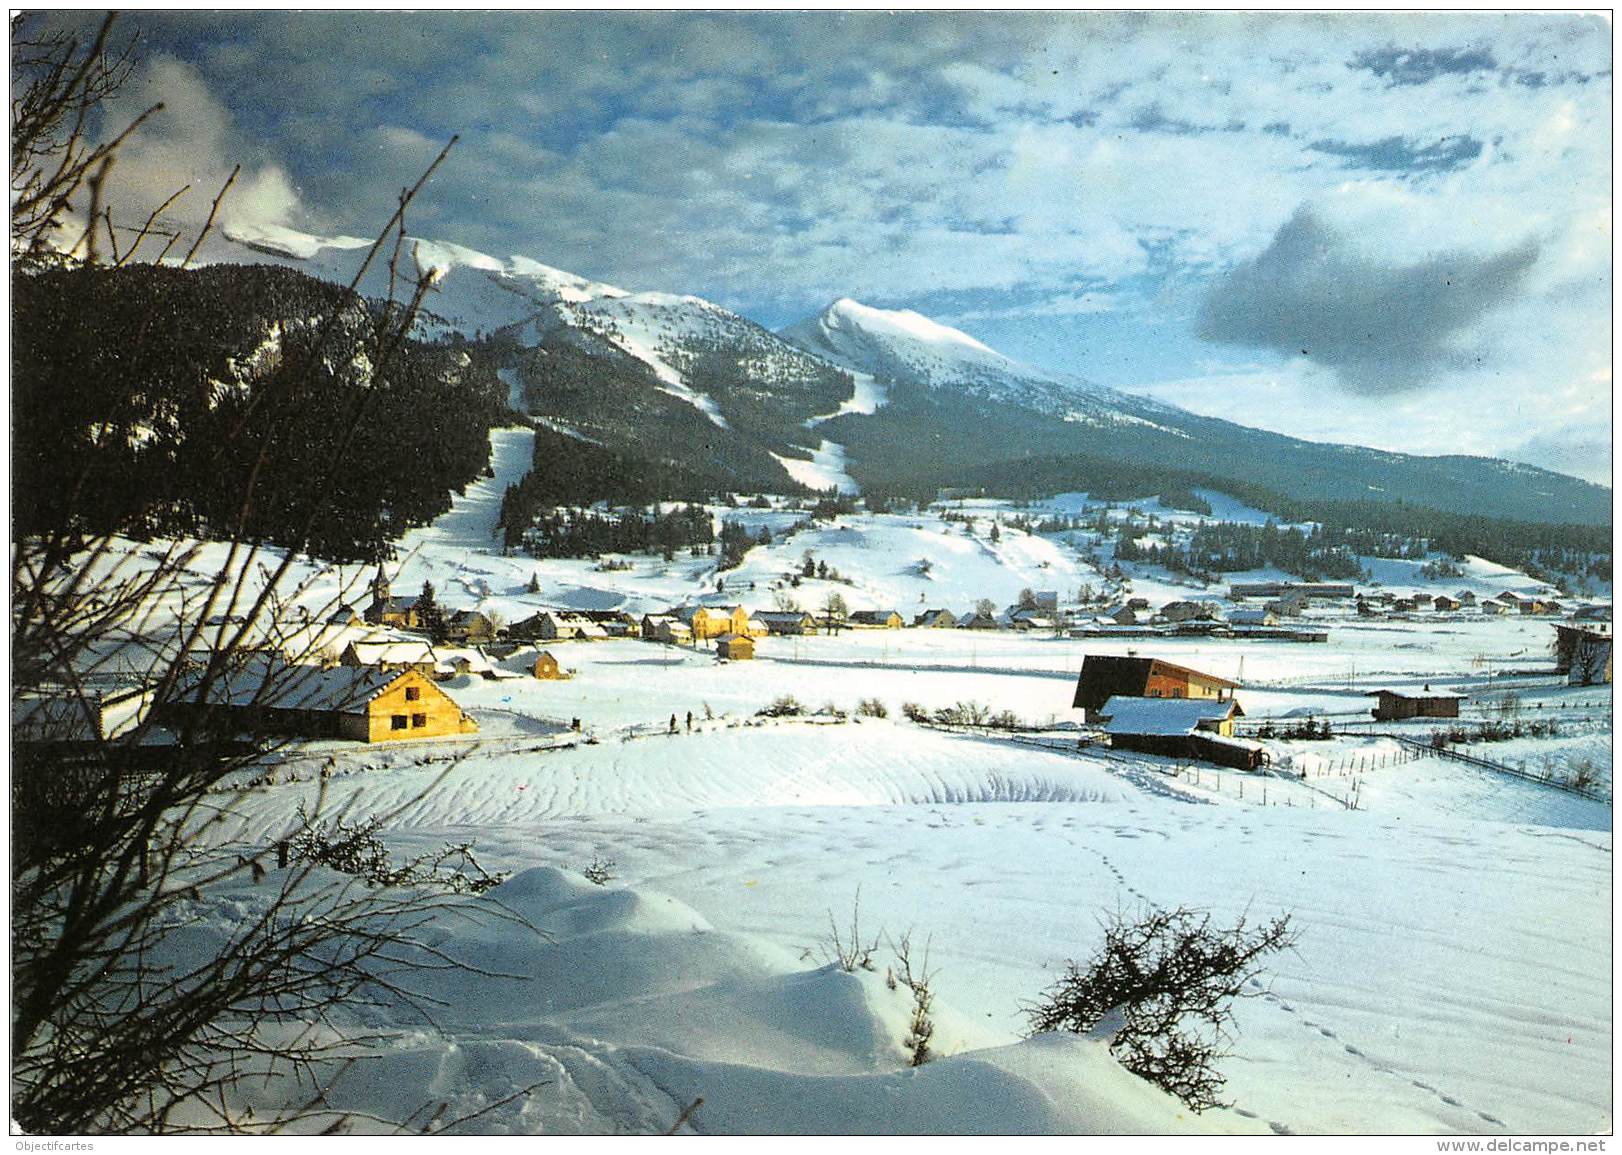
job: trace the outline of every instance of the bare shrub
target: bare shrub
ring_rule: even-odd
[[[929,967],[929,944],[927,940],[917,970],[913,967],[911,930],[891,944],[896,957],[900,983],[908,988],[913,997],[913,1011],[903,1043],[909,1052],[909,1066],[921,1066],[935,1057],[930,1047],[935,1028],[931,1015],[933,997],[932,980],[935,974]]]
[[[756,716],[765,717],[780,717],[799,716],[805,713],[805,708],[792,694],[784,694],[756,712]]]
[[[595,856],[582,872],[583,876],[594,885],[604,886],[616,876],[611,873],[616,864],[613,860]]]
[[[855,711],[858,717],[888,718],[888,709],[880,699],[874,698],[860,699]]]
[[[931,714],[920,704],[912,702],[904,702],[901,707],[903,715],[910,721],[917,723],[929,723],[932,719]]]
[[[875,935],[871,942],[864,943],[859,925],[860,891],[858,886],[855,896],[850,924],[847,934],[842,936],[832,911],[829,911],[829,935],[822,946],[826,961],[837,963],[842,970],[852,973],[858,970],[875,971],[874,957],[879,947],[879,936]]]
[[[301,803],[297,814],[302,827],[286,842],[283,852],[288,860],[312,863],[361,878],[371,887],[424,887],[442,889],[458,894],[480,894],[503,883],[511,873],[490,874],[475,858],[471,843],[447,843],[442,850],[407,861],[400,866],[393,866],[386,846],[379,834],[383,821],[376,817],[349,823],[340,816],[326,822],[312,821]]]
[[[1222,1105],[1218,1096],[1226,1080],[1215,1068],[1232,1023],[1231,1000],[1243,995],[1263,956],[1295,944],[1287,914],[1251,930],[1243,916],[1229,929],[1213,927],[1209,913],[1180,908],[1142,912],[1132,919],[1117,911],[1105,924],[1105,942],[1085,968],[1070,961],[1066,973],[1028,1009],[1033,1033],[1061,1030],[1087,1034],[1114,1010],[1125,1016],[1110,1049],[1125,1068],[1172,1094],[1197,1112]]]

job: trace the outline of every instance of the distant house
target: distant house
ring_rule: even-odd
[[[476,732],[479,726],[448,694],[417,670],[386,671],[375,668],[338,667],[324,670],[314,666],[260,664],[203,681],[200,674],[181,682],[168,700],[157,707],[165,720],[182,721],[193,719],[207,726],[252,733],[278,733],[314,738],[342,738],[366,742],[433,737]]]
[[[1127,600],[1126,606],[1131,609],[1138,612],[1147,612],[1150,608],[1150,601],[1145,597],[1134,597]]]
[[[545,680],[564,680],[569,676],[560,666],[556,658],[548,651],[541,650],[537,653],[532,668],[533,675],[536,679]]]
[[[818,626],[816,617],[805,611],[763,611],[756,611],[750,615],[751,627],[749,632],[753,636],[760,636],[757,627],[766,634],[795,636],[816,634]]]
[[[986,630],[996,630],[1000,628],[995,617],[971,609],[954,617],[956,628],[961,629]]]
[[[1412,600],[1417,607],[1427,606],[1432,604],[1434,598],[1429,593],[1417,592],[1412,595]]]
[[[716,652],[719,657],[729,660],[744,660],[753,659],[755,655],[755,644],[753,639],[746,634],[729,634],[716,637]]]
[[[1612,606],[1604,604],[1596,604],[1580,607],[1571,614],[1572,621],[1607,622],[1612,621]]]
[[[1477,600],[1476,596],[1473,591],[1467,589],[1458,591],[1457,595],[1457,601],[1462,605],[1474,605]]]
[[[1275,626],[1279,624],[1279,616],[1273,611],[1266,608],[1258,609],[1235,609],[1228,612],[1227,619],[1232,625],[1253,626]]]
[[[339,662],[341,666],[353,668],[372,668],[387,672],[413,670],[426,676],[433,676],[437,662],[433,649],[426,641],[411,640],[407,641],[352,642],[344,649]]]
[[[476,610],[462,609],[451,614],[446,623],[446,637],[451,640],[478,644],[493,641],[497,633],[495,625],[487,615]]]
[[[488,679],[494,677],[497,669],[483,650],[478,648],[452,648],[441,646],[434,650],[436,660],[434,671],[436,678],[446,678],[462,674],[477,675]]]
[[[1498,616],[1511,612],[1510,607],[1501,600],[1495,599],[1491,600],[1483,600],[1478,603],[1478,608],[1483,615]]]
[[[1051,590],[1035,590],[1034,595],[1035,607],[1046,616],[1057,616],[1059,603],[1059,595],[1057,591]]]
[[[661,642],[669,644],[683,644],[693,641],[693,633],[688,625],[671,614],[646,615],[641,622],[642,638],[647,641]]]
[[[1138,620],[1138,610],[1129,604],[1111,610],[1107,610],[1103,616],[1118,625],[1136,625]]]
[[[538,640],[554,641],[577,640],[605,640],[608,636],[607,631],[587,616],[573,611],[549,610],[535,615],[532,637]]]
[[[1217,616],[1217,610],[1214,605],[1197,601],[1181,600],[1170,602],[1161,607],[1158,615],[1162,621],[1173,623],[1200,620],[1214,620]]]
[[[584,619],[601,628],[608,638],[640,637],[641,633],[640,621],[632,614],[617,610],[584,610],[576,612],[577,616]]]
[[[1306,599],[1300,595],[1292,594],[1265,603],[1264,609],[1281,618],[1289,617],[1293,618],[1302,616],[1307,604]]]
[[[921,628],[938,628],[951,629],[956,627],[956,617],[947,609],[929,609],[918,615],[914,620],[913,626]]]
[[[1378,705],[1371,710],[1376,721],[1392,721],[1418,717],[1455,718],[1459,716],[1459,704],[1467,695],[1451,691],[1433,690],[1427,685],[1420,691],[1404,691],[1385,689],[1369,692],[1366,696],[1378,696]]]
[[[1113,696],[1101,705],[1097,717],[1113,748],[1170,757],[1201,759],[1242,769],[1252,769],[1266,761],[1266,751],[1262,744],[1233,737],[1234,719],[1244,715],[1237,701]]]
[[[1505,590],[1496,596],[1493,600],[1510,607],[1517,607],[1523,597],[1513,591]]]
[[[1438,612],[1453,612],[1458,610],[1462,603],[1455,599],[1446,595],[1437,595],[1434,600],[1433,605],[1434,610]]]
[[[1053,616],[1039,608],[1014,605],[1006,608],[999,618],[999,624],[1007,628],[1018,630],[1051,630],[1055,628],[1055,622]]]
[[[1412,597],[1404,598],[1398,597],[1392,604],[1392,608],[1394,612],[1403,613],[1413,612],[1417,610],[1418,606],[1416,601]]]
[[[1110,697],[1190,698],[1220,701],[1230,699],[1238,683],[1155,658],[1088,654],[1084,659],[1072,706],[1085,710],[1087,722],[1095,722],[1100,709]]]
[[[687,626],[696,640],[705,640],[731,633],[747,636],[749,625],[749,612],[740,605],[731,609],[699,606],[681,606],[669,610],[668,614]]]
[[[857,610],[848,615],[847,624],[853,628],[884,629],[902,629],[905,625],[905,621],[900,614],[893,610]]]
[[[338,626],[342,627],[362,624],[363,620],[362,616],[348,603],[343,603],[327,618],[326,624],[330,626]]]

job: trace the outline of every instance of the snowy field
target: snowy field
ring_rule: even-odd
[[[358,1023],[381,1039],[328,1099],[360,1131],[442,1101],[474,1131],[568,1133],[663,1132],[701,1095],[683,1129],[704,1132],[1460,1132],[1487,1135],[1608,1132],[1611,1116],[1611,812],[1609,802],[1427,755],[1365,725],[1372,688],[1463,687],[1468,718],[1498,717],[1508,694],[1522,718],[1558,718],[1558,737],[1468,746],[1471,753],[1531,771],[1590,764],[1610,793],[1610,688],[1568,689],[1550,674],[1547,621],[1446,615],[1374,621],[1314,610],[1327,644],[903,630],[759,640],[757,661],[721,663],[705,652],[634,640],[547,645],[573,676],[565,681],[454,679],[443,686],[482,724],[477,736],[373,746],[311,743],[282,752],[273,781],[222,794],[233,836],[262,846],[288,832],[301,805],[386,819],[386,841],[401,857],[472,839],[485,866],[515,875],[468,910],[499,902],[534,924],[446,918],[434,941],[487,974],[428,975],[438,1031],[402,1012]],[[491,545],[500,492],[528,463],[528,433],[495,433],[495,479],[476,483],[437,524],[407,537],[396,594],[433,581],[442,603],[522,618],[545,606],[657,610],[687,599],[770,609],[780,593],[815,611],[830,591],[856,607],[966,610],[984,596],[1006,606],[1026,587],[1074,592],[1100,576],[1067,534],[987,533],[999,502],[957,506],[982,517],[972,536],[939,515],[855,515],[783,538],[802,515],[786,509],[716,509],[775,536],[724,575],[713,557],[630,558],[630,571],[601,572],[591,562],[502,557]],[[1196,1115],[1118,1067],[1101,1038],[1026,1038],[1025,1005],[1101,942],[1101,918],[1150,906],[1206,908],[1222,921],[1290,913],[1299,944],[1268,961],[1221,1063],[1232,1107]],[[1346,725],[1331,741],[1274,740],[1272,770],[1250,774],[1076,749],[1070,700],[1086,653],[1149,653],[1237,680],[1248,722],[1327,716]],[[909,931],[935,967],[937,1062],[906,1068],[907,992],[886,986],[892,940]],[[932,709],[975,701],[1051,730],[1041,737],[949,732],[903,720],[903,702]],[[361,606],[370,571],[297,564],[311,618],[340,595]],[[847,928],[859,895],[862,936],[878,938],[877,969],[850,974],[828,964],[829,917]],[[197,899],[193,930],[199,951],[264,893],[247,884]],[[783,695],[849,712],[865,697],[884,702],[890,717],[758,719],[755,712]],[[1468,576],[1413,588],[1536,589],[1530,578],[1471,562]],[[846,580],[786,582],[808,550]],[[1143,574],[1133,588],[1189,596],[1166,577]],[[212,545],[194,562],[199,581],[223,562]],[[591,862],[613,862],[606,886],[584,880]],[[1080,494],[1044,508],[1080,510]]]

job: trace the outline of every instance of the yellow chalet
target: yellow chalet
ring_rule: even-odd
[[[371,743],[412,738],[428,738],[477,732],[478,724],[450,696],[420,671],[413,669],[395,671],[341,666],[325,669],[315,666],[259,663],[241,670],[219,673],[210,680],[198,674],[179,686],[161,708],[169,718],[190,718],[205,726],[237,732],[294,735],[313,738],[342,738]]]

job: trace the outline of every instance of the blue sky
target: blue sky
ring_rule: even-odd
[[[240,161],[246,171],[229,213],[315,232],[367,234],[452,132],[462,139],[412,215],[414,232],[501,255],[518,254],[628,288],[698,293],[775,328],[847,295],[877,306],[915,308],[1029,362],[1294,435],[1414,451],[1500,454],[1609,482],[1611,432],[1611,30],[1603,17],[1571,14],[865,13],[189,13],[131,13],[124,25],[143,34],[144,62],[123,103],[163,98],[169,109],[119,166],[130,215],[188,178],[204,186]]]

